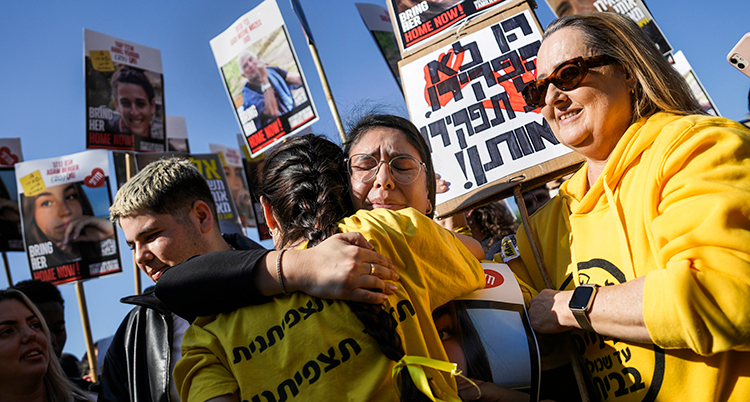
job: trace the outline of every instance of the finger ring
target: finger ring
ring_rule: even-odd
[[[374,273],[375,267],[372,263],[368,264],[370,265],[370,270],[369,275],[373,275]]]

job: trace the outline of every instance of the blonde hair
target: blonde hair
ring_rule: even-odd
[[[217,217],[217,212],[211,191],[206,180],[194,165],[186,159],[172,157],[151,162],[137,174],[129,180],[118,190],[113,204],[110,208],[110,219],[114,222],[123,217],[127,217],[140,213],[147,212],[172,215],[178,221],[188,213],[197,200],[203,201],[210,207],[215,220]]]
[[[44,333],[48,341],[47,353],[48,359],[48,363],[47,370],[43,378],[43,381],[49,402],[74,402],[74,395],[85,400],[91,400],[77,390],[67,378],[62,369],[52,347],[49,329],[42,314],[34,304],[25,294],[18,290],[14,289],[7,289],[5,290],[0,290],[0,302],[7,300],[16,300],[25,305],[40,322]]]
[[[552,22],[547,28],[544,35],[545,40],[556,31],[565,28],[575,28],[582,32],[585,45],[597,54],[609,55],[617,60],[627,74],[633,77],[636,82],[633,94],[633,114],[631,123],[660,111],[668,112],[680,115],[699,114],[706,114],[696,99],[685,80],[668,62],[637,24],[627,17],[613,12],[595,12],[562,17]]]

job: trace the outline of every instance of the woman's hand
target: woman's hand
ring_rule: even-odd
[[[442,179],[440,175],[436,173],[435,175],[436,177],[436,193],[438,194],[447,192],[449,189],[450,183],[443,179]]]
[[[109,220],[92,216],[83,216],[81,218],[71,221],[66,228],[65,235],[62,243],[57,245],[62,249],[66,249],[72,243],[83,241],[99,241],[110,238],[114,238],[114,229],[113,225]]]

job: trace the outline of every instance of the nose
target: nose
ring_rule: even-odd
[[[551,106],[558,104],[567,100],[567,95],[561,90],[554,85],[551,82],[548,86],[545,96],[545,104]]]
[[[136,244],[134,251],[135,256],[134,256],[136,263],[140,266],[144,266],[148,264],[153,258],[153,256],[148,247],[149,246]]]
[[[71,215],[72,211],[67,201],[63,201],[63,202],[58,203],[58,215],[61,216],[66,216]]]
[[[375,183],[373,184],[377,187],[384,187],[387,189],[392,189],[396,187],[391,174],[389,162],[384,160],[380,160],[376,169]],[[386,165],[381,169],[382,164]]]
[[[22,339],[21,339],[24,344],[32,342],[36,340],[37,332],[32,328],[27,325],[23,325],[21,329],[22,333]]]

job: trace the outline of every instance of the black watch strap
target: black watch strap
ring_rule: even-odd
[[[598,286],[586,284],[576,287],[569,303],[569,307],[573,315],[577,321],[581,329],[588,331],[595,332],[588,317],[589,312],[595,296],[596,295]]]

